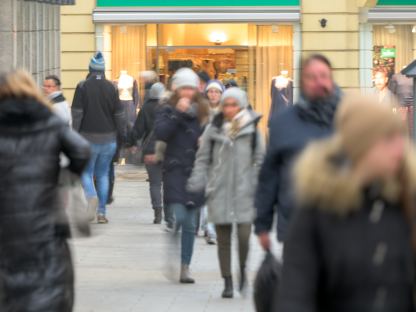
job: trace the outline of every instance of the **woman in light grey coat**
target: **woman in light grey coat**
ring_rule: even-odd
[[[188,189],[193,192],[205,190],[207,200],[209,221],[216,225],[219,259],[222,276],[225,281],[225,288],[222,295],[225,298],[233,298],[233,290],[231,268],[231,241],[232,227],[236,223],[239,241],[240,277],[240,291],[244,290],[247,284],[245,270],[252,224],[255,216],[254,201],[254,195],[257,183],[258,171],[264,156],[264,146],[263,137],[256,128],[261,116],[249,109],[246,93],[239,88],[230,88],[223,95],[221,101],[221,112],[215,117],[202,136],[200,147],[192,174],[188,182]]]

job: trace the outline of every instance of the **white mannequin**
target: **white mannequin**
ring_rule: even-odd
[[[123,69],[120,73],[120,76],[118,81],[119,99],[123,101],[131,101],[133,100],[133,96],[134,78],[128,75],[127,71]]]
[[[275,87],[279,89],[280,90],[286,88],[288,88],[287,87],[289,83],[290,79],[288,76],[288,71],[286,70],[282,70],[280,73],[280,75],[272,78],[275,79]]]

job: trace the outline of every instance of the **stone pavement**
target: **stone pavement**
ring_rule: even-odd
[[[178,260],[168,256],[168,235],[161,226],[151,224],[153,218],[148,193],[148,185],[144,170],[138,167],[123,166],[116,169],[118,178],[115,190],[115,203],[109,207],[108,216],[110,221],[108,225],[93,225],[94,237],[86,239],[78,239],[73,242],[73,254],[76,271],[76,303],[75,312],[130,312],[187,312],[254,311],[251,286],[248,297],[242,298],[236,290],[234,300],[226,300],[219,298],[223,287],[218,266],[216,246],[207,246],[203,238],[197,238],[192,267],[193,276],[196,280],[196,285],[181,285],[166,278],[167,263],[176,264]],[[251,285],[263,255],[253,234],[249,264]],[[236,261],[236,245],[233,251],[234,263]],[[238,271],[236,263],[233,270]]]

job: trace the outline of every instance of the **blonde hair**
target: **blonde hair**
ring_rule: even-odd
[[[15,70],[5,73],[0,73],[0,100],[11,98],[16,98],[21,99],[28,98],[33,99],[42,104],[51,110],[51,105],[44,96],[36,84],[32,77],[27,71],[23,70]]]

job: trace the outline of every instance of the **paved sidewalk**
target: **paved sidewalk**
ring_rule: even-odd
[[[178,260],[168,258],[168,235],[161,226],[151,224],[153,218],[148,193],[148,185],[144,171],[140,168],[126,166],[117,169],[118,180],[116,184],[115,195],[116,201],[109,209],[108,216],[110,221],[109,225],[93,225],[94,237],[87,239],[79,239],[73,242],[74,259],[76,270],[76,305],[75,312],[105,312],[109,311],[122,312],[126,311],[139,312],[187,312],[254,311],[251,288],[247,298],[242,298],[237,292],[234,300],[221,300],[222,282],[219,272],[216,246],[208,246],[201,237],[196,240],[192,269],[196,281],[196,285],[182,285],[168,280],[165,275],[168,261],[176,264]],[[251,246],[250,263],[249,264],[251,283],[263,255],[253,235]],[[237,265],[233,266],[237,273]],[[234,262],[236,256],[234,251]]]

